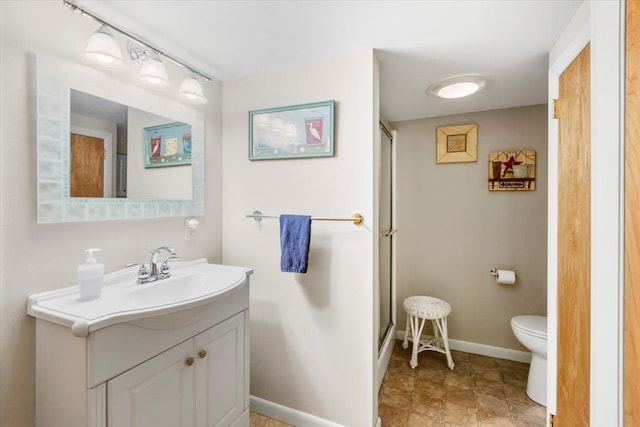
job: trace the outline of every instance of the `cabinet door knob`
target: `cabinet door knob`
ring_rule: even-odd
[[[190,358],[187,358],[186,362],[187,366],[192,366],[194,362],[194,358],[192,357],[188,357]]]
[[[201,350],[198,354],[200,358],[202,358],[206,357],[207,353],[207,351],[205,350]]]

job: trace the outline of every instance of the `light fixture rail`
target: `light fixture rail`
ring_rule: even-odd
[[[195,74],[199,76],[204,80],[209,82],[213,80],[208,74],[198,70],[197,68],[174,56],[169,54],[150,43],[146,40],[127,31],[122,28],[107,21],[103,18],[88,10],[84,7],[78,4],[77,0],[62,0],[65,5],[69,7],[73,11],[85,15],[93,19],[99,23],[108,27],[118,32],[131,40],[136,42],[165,57],[178,65],[183,67]]]

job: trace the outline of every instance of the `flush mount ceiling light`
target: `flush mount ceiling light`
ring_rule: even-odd
[[[89,41],[85,50],[84,55],[85,59],[92,64],[104,68],[118,70],[122,68],[124,64],[119,45],[106,25],[102,25],[99,29],[94,32]]]
[[[64,4],[68,6],[72,11],[88,17],[98,22],[101,26],[91,37],[84,54],[87,61],[99,67],[114,70],[123,69],[124,63],[119,46],[112,34],[111,29],[117,32],[129,39],[128,50],[132,61],[141,67],[139,74],[139,80],[143,85],[155,89],[166,89],[170,84],[166,69],[161,58],[163,56],[178,65],[189,70],[192,76],[184,80],[180,87],[180,91],[177,95],[183,102],[200,105],[208,103],[204,95],[200,81],[212,81],[211,77],[179,59],[155,47],[144,39],[133,35],[126,30],[107,21],[78,4],[76,0],[63,0]]]
[[[202,87],[200,83],[195,76],[191,76],[184,79],[181,84],[177,96],[182,100],[187,103],[198,105],[206,104],[208,101],[204,96]]]
[[[447,79],[428,87],[427,92],[435,96],[442,98],[451,99],[464,97],[475,93],[483,89],[487,85],[487,80],[485,77],[477,75],[469,75],[465,76],[460,76]]]

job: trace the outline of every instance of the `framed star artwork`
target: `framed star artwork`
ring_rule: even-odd
[[[536,152],[532,150],[490,152],[488,164],[488,187],[489,191],[535,191],[536,163]]]
[[[464,125],[438,127],[436,131],[436,163],[442,163],[477,162],[478,156],[478,124],[466,124]]]
[[[180,122],[174,122],[153,126],[143,128],[144,158],[144,168],[149,168],[187,165],[191,165],[191,125]]]

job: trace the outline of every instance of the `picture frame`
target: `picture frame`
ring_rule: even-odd
[[[192,136],[191,125],[180,122],[175,122],[171,123],[163,124],[143,128],[144,160],[144,168],[168,167],[173,166],[191,165],[192,143]]]
[[[488,191],[535,191],[536,185],[536,150],[518,150],[516,151],[504,151],[490,152],[488,158]]]
[[[477,162],[478,156],[478,124],[465,124],[461,125],[438,127],[436,130],[436,163]]]
[[[334,155],[334,112],[335,100],[249,111],[249,135],[248,154],[249,160],[261,160],[303,158],[330,157]]]

